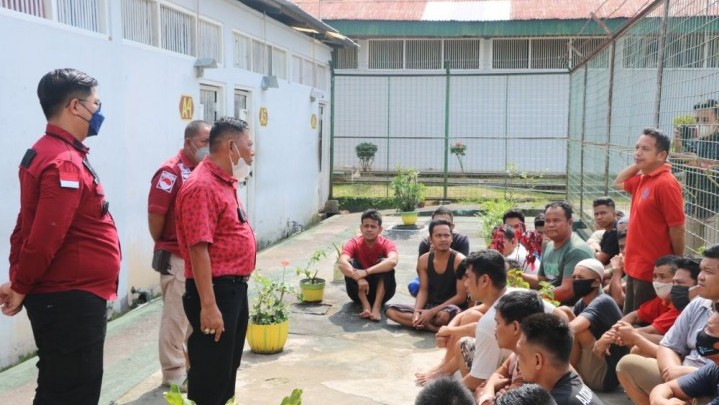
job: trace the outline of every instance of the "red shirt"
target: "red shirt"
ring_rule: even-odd
[[[354,259],[357,259],[364,269],[371,267],[377,263],[379,259],[387,258],[390,252],[397,252],[397,248],[394,242],[379,235],[376,240],[373,246],[369,247],[365,242],[363,236],[356,236],[345,244],[342,253],[347,255]]]
[[[48,293],[75,290],[87,291],[107,300],[116,297],[117,286],[121,255],[119,241],[114,221],[108,211],[101,184],[86,158],[89,149],[63,129],[48,124],[45,133],[25,155],[19,169],[21,204],[16,226],[11,237],[10,274],[12,289],[21,294]]]
[[[148,200],[148,213],[164,215],[165,219],[164,225],[160,239],[154,244],[154,250],[162,249],[167,250],[178,256],[180,255],[179,247],[177,242],[175,218],[175,201],[178,191],[184,182],[189,176],[195,165],[193,161],[185,155],[184,151],[180,150],[178,154],[163,163],[161,167],[157,170],[152,179]]]
[[[176,211],[177,236],[181,254],[185,262],[185,277],[194,278],[189,252],[189,248],[199,243],[207,243],[211,263],[212,277],[238,275],[242,276],[251,274],[255,268],[256,256],[256,241],[243,207],[236,194],[238,182],[210,160],[204,159],[190,175],[178,194],[175,207]]]
[[[652,324],[652,325],[659,333],[663,335],[667,333],[669,329],[673,326],[676,320],[679,316],[681,312],[674,307],[671,303],[668,310],[657,317]]]
[[[652,323],[661,315],[668,311],[671,307],[671,303],[658,297],[651,298],[652,299],[641,304],[637,312],[637,316],[639,320],[643,323],[648,324]]]
[[[641,281],[652,282],[653,276],[654,263],[659,257],[673,253],[668,228],[683,225],[685,221],[684,204],[680,185],[671,172],[669,164],[665,164],[648,174],[644,175],[639,174],[627,180],[624,184],[624,189],[632,195],[630,210],[630,221],[627,233],[625,260],[625,270],[628,275]]]

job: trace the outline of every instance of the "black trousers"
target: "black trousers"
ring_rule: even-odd
[[[103,372],[103,350],[107,324],[105,300],[93,294],[83,291],[68,291],[59,293],[29,294],[24,301],[38,350],[38,369],[37,388],[33,405],[86,405],[95,405],[99,403]]]
[[[384,280],[385,295],[382,300],[383,304],[393,297],[396,291],[395,269],[393,269],[387,272],[369,275],[366,279],[369,285],[368,300],[371,306],[373,305],[376,297],[377,285],[380,280]],[[359,296],[359,290],[357,282],[353,279],[349,277],[345,277],[346,291],[349,298],[356,303],[360,303]],[[350,262],[355,269],[362,269],[360,264],[355,258]]]
[[[200,320],[200,300],[194,279],[186,279],[186,290],[183,296],[183,304],[186,315],[192,328],[192,332],[187,342],[188,354],[191,366],[188,372],[188,398],[200,405],[223,405],[235,395],[235,387],[237,372],[239,368],[247,329],[248,317],[247,283],[239,277],[228,276],[213,279],[213,288],[217,305],[222,315],[225,329],[218,343],[214,341],[214,334],[204,334],[201,329]]]

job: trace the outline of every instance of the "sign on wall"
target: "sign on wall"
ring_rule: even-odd
[[[264,127],[265,126],[267,126],[268,120],[268,111],[266,107],[261,107],[259,111],[259,115],[260,125]]]
[[[181,95],[179,106],[180,116],[181,120],[185,120],[187,121],[192,120],[194,113],[194,104],[192,96],[188,95]]]
[[[311,127],[312,129],[316,129],[317,127],[317,116],[316,114],[312,114],[311,119]]]

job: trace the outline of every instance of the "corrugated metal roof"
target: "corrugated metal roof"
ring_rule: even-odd
[[[487,21],[510,20],[544,20],[557,19],[562,20],[587,19],[593,11],[600,18],[625,18],[632,17],[647,4],[647,0],[455,0],[439,1],[417,0],[294,0],[292,1],[317,18],[324,20],[419,21]]]

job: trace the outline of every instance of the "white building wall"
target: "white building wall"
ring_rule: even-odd
[[[263,23],[263,15],[232,0],[201,1],[200,14],[223,24],[224,64],[214,69],[206,69],[202,79],[197,79],[193,65],[196,58],[123,39],[120,1],[107,1],[108,29],[100,34],[0,8],[0,48],[4,56],[0,71],[0,120],[5,123],[4,136],[0,138],[4,159],[0,160],[0,190],[3,194],[3,213],[0,217],[0,233],[8,241],[19,209],[18,164],[25,151],[44,133],[45,121],[35,93],[38,80],[51,69],[70,66],[86,72],[100,81],[98,91],[106,118],[99,136],[85,141],[91,149],[90,159],[101,177],[121,239],[123,256],[116,310],[125,309],[130,288],[150,288],[160,280],[150,265],[153,244],[147,229],[147,197],[151,177],[158,166],[181,147],[184,128],[188,121],[180,120],[179,103],[181,95],[192,95],[195,105],[195,119],[200,118],[199,84],[211,84],[222,88],[222,115],[232,115],[234,110],[234,89],[241,88],[251,93],[250,125],[256,142],[255,177],[248,183],[248,204],[259,244],[265,246],[285,236],[294,229],[293,224],[308,225],[328,196],[329,170],[319,173],[318,130],[311,127],[311,116],[319,112],[319,101],[310,102],[311,86],[279,79],[279,87],[263,91],[260,87],[261,75],[233,67],[233,29],[261,39],[267,33],[267,42],[288,51],[288,62],[294,54],[326,66],[331,57],[330,48],[269,18]],[[22,313],[12,318],[0,317],[0,369],[35,349],[26,315]],[[260,126],[258,115],[261,106],[268,110],[268,126]],[[199,2],[193,0],[177,1],[190,13]],[[0,245],[0,257],[9,257],[8,242]],[[325,126],[324,158],[329,148],[328,124]],[[0,283],[8,280],[8,272],[0,272]],[[321,99],[329,100],[329,89],[324,90]],[[329,105],[324,113],[329,116]]]

